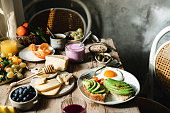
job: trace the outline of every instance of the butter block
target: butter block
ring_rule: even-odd
[[[65,71],[67,69],[68,63],[68,57],[63,55],[48,55],[44,58],[46,59],[45,64],[46,67],[47,65],[52,64],[53,65],[55,70],[61,71]]]
[[[48,91],[60,86],[61,84],[58,80],[54,79],[49,79],[51,80],[46,80],[48,81],[44,84],[39,84],[35,85],[35,87],[38,91],[42,92],[43,91]]]
[[[44,92],[42,90],[41,94],[48,96],[53,96],[57,94],[61,86],[60,84],[57,88]]]

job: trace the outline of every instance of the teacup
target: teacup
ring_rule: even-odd
[[[50,39],[51,46],[55,49],[64,49],[66,41],[66,35],[62,34],[54,34],[55,38],[51,36]]]

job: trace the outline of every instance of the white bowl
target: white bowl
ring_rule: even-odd
[[[12,105],[14,107],[18,109],[23,110],[23,111],[28,110],[35,106],[36,103],[38,103],[38,92],[34,87],[34,89],[36,93],[36,95],[34,96],[35,97],[30,100],[23,102],[17,102],[13,100],[12,100],[11,96],[12,94],[15,90],[16,89],[20,87],[23,87],[21,86],[20,86],[16,88],[10,92],[9,98]]]
[[[110,62],[111,58],[111,55],[108,53],[100,53],[96,55],[95,56],[95,60],[100,63],[102,64],[106,64],[106,63]],[[109,60],[108,60],[105,62],[99,61],[97,58],[98,55],[105,55],[110,57]]]

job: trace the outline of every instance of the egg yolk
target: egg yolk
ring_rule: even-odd
[[[108,70],[104,72],[104,76],[110,78],[115,77],[117,75],[114,71],[110,70]]]

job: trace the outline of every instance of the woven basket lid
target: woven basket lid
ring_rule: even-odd
[[[56,8],[52,9],[49,9],[43,10],[39,12],[34,15],[33,16],[30,20],[30,22],[32,25],[41,27],[45,30],[46,30],[46,33],[49,34],[48,30],[45,28],[47,28],[48,25],[49,27],[54,34],[57,33],[64,33],[70,31],[74,31],[78,29],[78,28],[82,28],[84,33],[85,33],[86,29],[86,24],[82,16],[77,12],[69,9],[63,8]]]
[[[155,60],[155,67],[156,77],[160,83],[163,87],[163,90],[164,88],[166,95],[167,93],[169,97],[170,95],[170,43],[165,43],[167,44],[163,45],[163,47],[159,47],[161,48],[157,50],[159,50]]]

